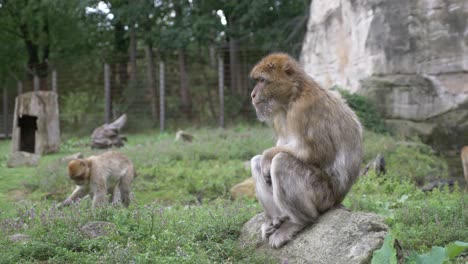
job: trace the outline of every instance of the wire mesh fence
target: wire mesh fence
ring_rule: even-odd
[[[104,123],[109,122],[124,113],[129,117],[125,129],[130,132],[136,132],[152,129],[166,130],[196,126],[224,126],[236,122],[253,120],[255,115],[250,103],[250,93],[252,86],[248,78],[249,71],[260,58],[267,54],[265,51],[247,48],[238,50],[234,57],[228,48],[205,48],[196,52],[192,51],[181,54],[181,50],[166,54],[146,52],[142,51],[136,55],[136,67],[130,62],[128,56],[115,56],[107,59],[85,58],[75,61],[67,59],[54,61],[54,63],[39,65],[35,73],[25,71],[23,77],[13,76],[15,81],[3,86],[0,126],[0,136],[9,137],[12,129],[15,98],[21,94],[41,90],[51,90],[58,93],[61,132],[78,136],[89,135],[94,128]]]

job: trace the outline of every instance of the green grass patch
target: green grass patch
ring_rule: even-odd
[[[235,184],[250,176],[250,170],[244,166],[246,161],[274,144],[274,136],[270,128],[259,126],[238,126],[227,129],[206,128],[185,130],[195,136],[193,143],[174,142],[174,133],[159,133],[155,131],[128,135],[129,141],[120,151],[130,157],[135,164],[138,176],[131,187],[135,194],[135,201],[129,209],[105,208],[92,213],[89,199],[84,199],[81,204],[59,211],[54,209],[53,204],[62,201],[75,188],[66,175],[66,165],[61,158],[79,151],[87,156],[102,152],[89,149],[89,138],[77,138],[69,137],[62,143],[60,152],[42,157],[37,168],[7,168],[5,165],[9,151],[9,141],[0,141],[0,245],[1,263],[27,263],[44,261],[50,263],[222,263],[263,263],[271,261],[264,256],[253,254],[252,248],[243,248],[235,242],[244,222],[261,210],[257,202],[248,200],[231,202],[228,190]],[[409,256],[414,252],[425,254],[435,246],[443,247],[452,242],[466,240],[468,221],[466,196],[457,186],[452,190],[445,189],[424,193],[417,187],[425,182],[428,176],[447,177],[447,163],[419,140],[403,141],[385,134],[366,131],[364,137],[365,153],[363,166],[379,153],[383,154],[387,162],[387,175],[376,176],[372,172],[358,180],[345,200],[345,205],[356,211],[374,212],[384,217],[391,229],[391,234],[403,247],[404,255]],[[84,224],[95,219],[115,223],[117,232],[110,236],[90,239],[84,236],[79,229]],[[31,235],[31,242],[23,244],[13,244],[5,237],[17,233]]]

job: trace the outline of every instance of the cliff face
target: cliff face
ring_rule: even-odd
[[[464,0],[321,0],[313,0],[311,6],[308,27],[302,50],[301,61],[307,72],[325,87],[337,85],[349,90],[366,96],[373,100],[386,119],[388,124],[396,129],[397,133],[408,135],[418,134],[431,143],[436,143],[448,135],[453,142],[443,142],[443,144],[468,144],[468,2]]]

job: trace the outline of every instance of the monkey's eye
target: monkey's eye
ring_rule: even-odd
[[[259,77],[257,80],[257,82],[262,83],[264,83],[266,81],[263,77]]]

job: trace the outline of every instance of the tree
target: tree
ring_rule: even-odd
[[[4,36],[6,49],[6,53],[11,53],[11,50],[17,50],[22,42],[22,48],[26,56],[17,56],[13,61],[4,61],[5,57],[0,60],[10,66],[10,71],[19,73],[24,70],[40,77],[42,82],[41,87],[45,87],[47,72],[52,59],[68,54],[78,46],[82,46],[84,38],[78,38],[84,34],[83,28],[79,21],[80,16],[84,13],[84,7],[81,2],[73,1],[47,0],[0,0],[0,23],[3,25],[0,28],[0,35]],[[70,36],[69,32],[76,33]]]

